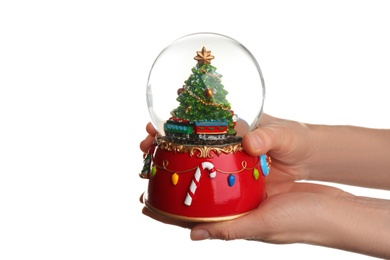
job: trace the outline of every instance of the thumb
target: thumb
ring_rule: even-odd
[[[283,146],[284,142],[289,141],[286,138],[286,131],[289,131],[284,127],[277,124],[271,124],[273,125],[268,125],[260,127],[249,133],[244,136],[242,141],[245,151],[249,154],[253,156],[258,156],[266,153],[272,150],[278,149]]]
[[[243,136],[242,144],[247,153],[253,156],[257,156],[271,151],[273,155],[280,156],[295,152],[300,149],[302,153],[307,148],[309,133],[307,125],[299,122],[272,117],[266,114],[262,119],[262,122],[258,128]]]

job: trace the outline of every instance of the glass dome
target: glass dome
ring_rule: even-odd
[[[265,94],[265,87],[261,70],[255,58],[241,43],[229,37],[220,34],[210,33],[197,33],[182,37],[173,42],[160,53],[153,64],[148,78],[146,95],[148,109],[153,125],[163,137],[166,133],[165,123],[170,119],[175,118],[176,120],[209,122],[219,120],[227,121],[229,125],[234,124],[234,129],[239,137],[256,127],[257,123],[262,112]]]

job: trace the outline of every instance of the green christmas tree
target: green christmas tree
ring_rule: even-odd
[[[199,62],[192,69],[192,73],[186,81],[184,87],[178,90],[178,94],[177,101],[180,103],[178,107],[171,112],[172,116],[175,117],[188,120],[192,122],[197,121],[226,121],[228,124],[228,134],[235,134],[233,118],[233,115],[231,111],[231,106],[226,97],[228,93],[221,82],[222,75],[216,72],[216,68],[210,64],[214,56],[211,55],[211,51],[207,51],[204,46],[201,51],[197,51],[197,55],[193,58]]]

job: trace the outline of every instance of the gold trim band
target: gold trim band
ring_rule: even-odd
[[[238,152],[242,152],[244,149],[241,143],[230,144],[223,146],[199,146],[179,144],[174,143],[166,140],[160,137],[161,138],[157,138],[157,144],[161,150],[172,151],[180,153],[189,153],[190,156],[194,156],[198,151],[197,158],[213,158],[215,154],[219,155],[223,153],[225,154],[229,154]]]

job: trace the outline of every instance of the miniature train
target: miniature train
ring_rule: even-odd
[[[226,138],[228,131],[228,123],[226,119],[218,120],[211,120],[197,121],[191,122],[187,120],[176,118],[171,118],[164,123],[164,129],[166,136],[170,137],[183,138],[187,138],[197,136],[202,139],[209,139],[213,140]]]

